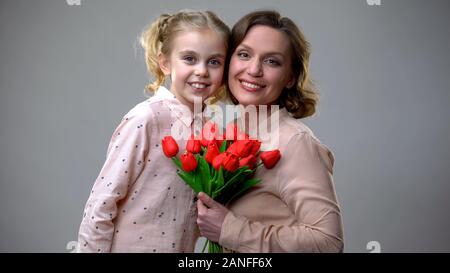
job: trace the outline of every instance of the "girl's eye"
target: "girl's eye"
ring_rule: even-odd
[[[220,66],[221,64],[220,60],[214,59],[213,59],[209,61],[209,65],[210,64],[214,66]]]
[[[194,63],[196,61],[195,57],[191,56],[187,56],[183,57],[183,60],[188,63]]]

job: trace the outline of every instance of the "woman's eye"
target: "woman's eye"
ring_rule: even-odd
[[[270,59],[266,59],[265,62],[270,65],[276,66],[280,65],[280,62],[279,61],[275,59],[269,58]]]
[[[246,52],[241,52],[237,53],[238,57],[242,59],[247,59],[249,58],[249,54]]]

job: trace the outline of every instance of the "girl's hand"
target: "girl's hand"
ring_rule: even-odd
[[[198,209],[197,225],[198,224],[201,235],[205,237],[214,242],[218,242],[220,237],[222,224],[226,215],[229,210],[225,207],[219,203],[215,201],[206,194],[201,191],[198,195],[197,207]]]

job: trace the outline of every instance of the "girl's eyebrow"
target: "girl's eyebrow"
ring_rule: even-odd
[[[183,50],[178,53],[181,55],[198,55],[197,52],[196,52],[192,50]]]
[[[213,54],[209,57],[212,58],[220,58],[224,59],[225,57],[225,55],[221,53],[216,53],[214,54]]]
[[[196,51],[190,50],[183,50],[178,53],[181,55],[199,55]],[[209,58],[223,58],[224,60],[225,56],[225,55],[221,53],[214,53],[210,55]]]
[[[265,52],[264,55],[270,55],[268,56],[278,55],[280,57],[284,59],[285,58],[285,54],[281,53],[283,52],[275,51],[271,51],[273,52]],[[254,50],[249,46],[243,43],[241,43],[237,48],[237,49],[241,49],[241,47],[246,50],[253,52]]]

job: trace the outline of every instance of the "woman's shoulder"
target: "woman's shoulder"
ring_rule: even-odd
[[[289,113],[285,112],[285,113],[281,112],[280,115],[280,131],[281,135],[284,135],[290,138],[297,135],[306,135],[310,137],[315,139],[320,142],[315,135],[311,129],[304,123],[301,120],[293,118]]]
[[[291,142],[307,142],[311,145],[313,145],[325,150],[331,153],[331,150],[324,144],[321,141],[307,125],[300,120],[289,116],[281,120],[283,124],[280,124],[281,130],[280,135],[284,138],[283,142],[287,145],[289,142],[289,145],[294,145],[296,144]]]

